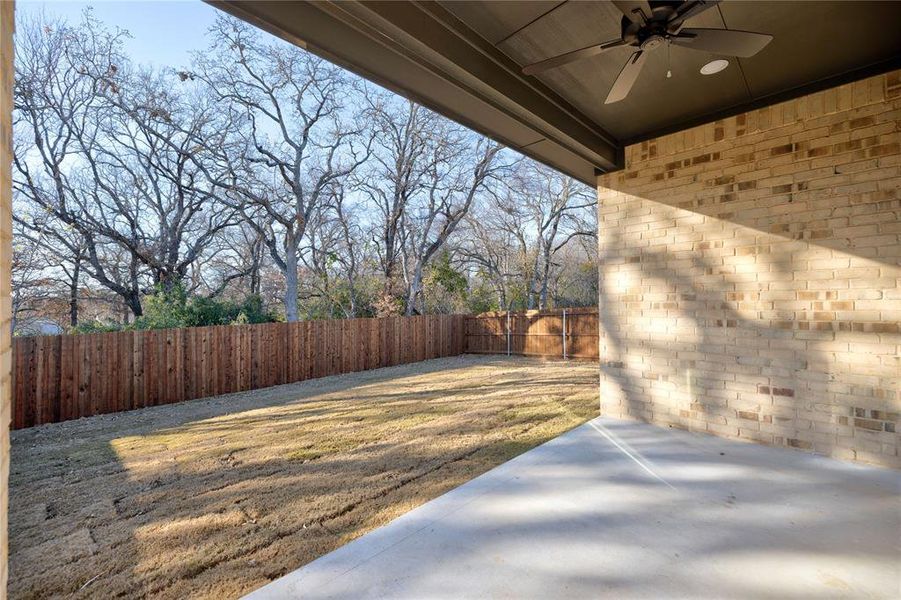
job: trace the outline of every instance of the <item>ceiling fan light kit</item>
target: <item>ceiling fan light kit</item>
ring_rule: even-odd
[[[700,72],[703,75],[712,75],[720,72],[726,69],[729,65],[729,61],[722,59],[716,59],[707,63],[701,67]]]
[[[523,74],[532,75],[576,61],[603,53],[612,48],[621,47],[631,47],[635,49],[615,80],[605,100],[605,105],[623,100],[629,93],[638,77],[649,53],[661,47],[673,45],[714,54],[747,58],[756,55],[773,39],[772,35],[760,33],[721,29],[684,28],[685,21],[717,5],[720,0],[689,0],[683,1],[661,0],[614,0],[613,4],[623,13],[620,38],[579,49],[523,67]],[[700,72],[705,75],[717,73],[726,68],[730,62],[719,59],[706,63]]]

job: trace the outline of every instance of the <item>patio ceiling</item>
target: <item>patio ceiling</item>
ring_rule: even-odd
[[[594,186],[595,174],[622,168],[623,146],[901,66],[901,34],[894,24],[901,23],[901,2],[748,2],[726,1],[690,20],[690,26],[758,31],[775,35],[774,41],[753,58],[732,59],[729,69],[708,78],[699,74],[699,69],[715,55],[673,47],[669,57],[673,77],[667,80],[667,52],[652,52],[631,94],[621,102],[605,106],[603,99],[631,51],[624,47],[531,77],[520,74],[522,66],[560,53],[618,37],[622,14],[611,2],[509,1],[369,2],[212,0],[213,4],[535,158]]]

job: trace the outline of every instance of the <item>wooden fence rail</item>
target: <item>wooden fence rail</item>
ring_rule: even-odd
[[[464,352],[479,354],[505,354],[564,358],[599,359],[598,308],[570,308],[564,310],[508,312],[496,312],[464,317],[465,331]]]
[[[202,327],[197,328],[15,338],[13,345],[13,387],[14,403],[12,425],[14,429],[94,415],[122,411],[271,386],[327,376],[462,354],[464,350],[463,315],[433,315],[421,316]]]

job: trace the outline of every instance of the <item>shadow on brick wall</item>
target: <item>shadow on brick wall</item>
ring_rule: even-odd
[[[895,429],[901,416],[892,409],[895,396],[889,368],[878,367],[879,376],[873,376],[869,356],[860,356],[861,366],[847,365],[834,354],[835,338],[846,332],[866,335],[853,319],[819,323],[792,319],[790,310],[780,311],[778,301],[760,302],[758,291],[728,272],[712,253],[696,250],[677,257],[661,244],[623,252],[628,243],[618,229],[601,230],[599,301],[602,378],[616,386],[601,389],[602,413],[627,416],[663,425],[812,451],[835,457],[898,466]],[[776,281],[793,281],[793,254],[773,256],[767,263],[767,278]],[[753,319],[748,313],[770,317]]]

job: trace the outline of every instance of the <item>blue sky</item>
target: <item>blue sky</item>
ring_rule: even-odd
[[[215,18],[217,9],[199,0],[113,1],[59,1],[17,0],[16,10],[22,15],[45,12],[49,15],[57,15],[71,21],[78,21],[85,7],[93,6],[95,16],[109,27],[118,27],[129,31],[133,39],[126,41],[126,48],[133,59],[140,63],[174,67],[186,65],[189,61],[191,51],[203,49],[206,45],[204,34]]]

